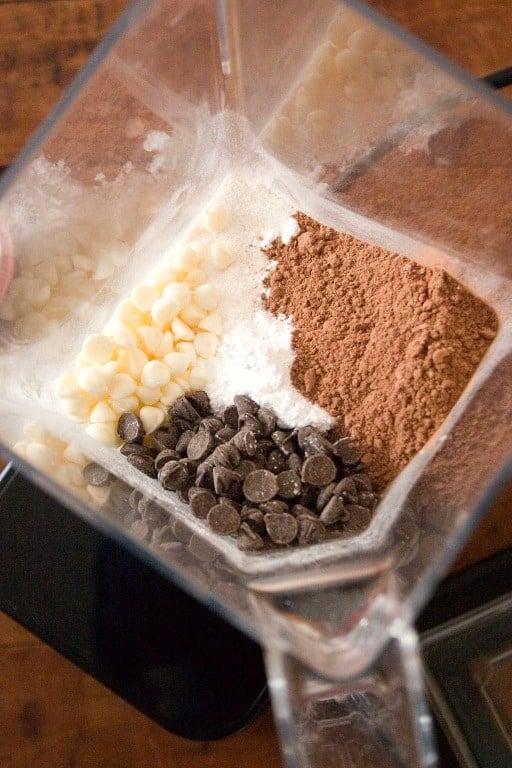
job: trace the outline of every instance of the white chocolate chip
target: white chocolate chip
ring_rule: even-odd
[[[135,381],[128,373],[117,373],[110,382],[108,389],[111,398],[116,399],[121,399],[132,395],[135,391],[137,386]]]
[[[161,328],[169,325],[174,318],[178,315],[181,306],[179,301],[171,299],[162,298],[155,301],[151,309],[151,315],[154,322]]]
[[[107,393],[108,383],[107,378],[103,372],[98,367],[91,367],[87,368],[83,368],[78,375],[78,382],[80,389],[97,399],[103,398]]]
[[[88,424],[85,428],[87,433],[96,440],[107,446],[113,447],[119,444],[119,438],[117,434],[117,426],[116,422],[107,422],[103,423]]]
[[[192,293],[187,284],[178,282],[172,282],[165,287],[162,295],[164,299],[175,301],[179,304],[180,309],[188,305],[192,299]]]
[[[194,390],[200,390],[204,388],[209,382],[209,377],[203,367],[198,366],[194,366],[190,371],[189,377],[190,387]]]
[[[26,450],[26,459],[38,468],[45,471],[51,471],[55,468],[58,458],[55,451],[48,445],[33,441],[28,444]]]
[[[160,394],[160,387],[150,387],[142,385],[137,387],[136,394],[140,401],[144,405],[154,405],[159,402]]]
[[[155,286],[141,284],[135,287],[134,287],[131,293],[131,299],[135,307],[142,312],[150,311],[154,303],[159,297],[159,292]]]
[[[192,269],[186,276],[186,281],[190,288],[193,289],[206,282],[207,282],[207,274],[201,269]]]
[[[148,354],[152,354],[158,347],[162,341],[163,337],[162,331],[154,326],[144,325],[136,329],[137,335],[141,341],[145,352]]]
[[[149,434],[156,430],[164,421],[164,414],[161,409],[150,405],[145,405],[140,410],[139,416],[142,422],[146,433]]]
[[[67,461],[82,467],[88,462],[87,457],[83,453],[75,444],[70,444],[66,446],[63,452],[63,458]]]
[[[183,352],[174,351],[167,354],[164,358],[164,362],[169,368],[172,376],[181,376],[186,370],[190,363],[189,355]]]
[[[171,381],[161,389],[161,393],[160,400],[162,404],[166,406],[170,406],[176,399],[182,395],[184,391],[181,386],[174,381]]]
[[[152,360],[145,365],[141,374],[141,382],[146,387],[161,387],[167,384],[170,381],[171,371],[166,363],[158,360]]]
[[[115,319],[124,325],[132,328],[136,328],[144,323],[143,314],[135,306],[131,300],[126,299],[118,307],[115,314]]]
[[[66,398],[78,396],[80,393],[80,388],[76,376],[70,373],[64,373],[59,379],[57,383],[56,390],[57,396],[61,398]]]
[[[144,351],[136,347],[135,349],[121,350],[118,357],[119,367],[119,371],[127,373],[136,379],[139,379],[142,370],[144,366],[148,361],[148,358]]]
[[[177,270],[186,272],[198,266],[202,259],[202,255],[194,248],[186,244],[181,244],[176,250],[173,256],[173,263]]]
[[[227,225],[229,217],[229,211],[225,208],[220,206],[207,211],[205,218],[205,226],[211,233],[218,233],[225,229]]]
[[[206,332],[200,332],[196,334],[193,342],[197,355],[205,359],[209,359],[213,357],[216,351],[218,344],[218,339],[216,335],[210,332],[204,331]]]
[[[198,323],[198,328],[205,331],[208,331],[215,334],[219,337],[221,337],[223,332],[223,327],[221,315],[217,311],[209,314],[203,319]]]
[[[213,285],[207,283],[197,287],[193,292],[193,299],[195,304],[207,311],[212,311],[216,309],[218,305],[218,298],[217,293]]]
[[[95,486],[88,484],[86,488],[88,494],[91,498],[97,505],[102,506],[107,503],[110,493],[110,488],[108,485],[104,486]]]
[[[64,398],[62,402],[65,412],[75,421],[83,422],[87,420],[92,408],[90,400],[82,396],[79,396],[71,398]]]
[[[163,357],[174,349],[174,339],[171,331],[167,330],[168,331],[164,331],[160,344],[154,349],[153,353],[155,357],[162,359]]]
[[[182,376],[174,376],[173,381],[181,387],[184,393],[189,392],[192,388],[190,382],[189,375],[187,372]]]
[[[176,343],[175,348],[177,352],[183,353],[187,355],[190,366],[195,364],[197,361],[197,355],[193,343],[184,341]]]
[[[96,333],[86,337],[83,343],[81,352],[84,359],[89,363],[98,365],[109,362],[114,349],[114,342],[108,337],[100,333]]]
[[[192,301],[188,306],[181,310],[179,314],[180,319],[184,321],[188,325],[192,327],[197,326],[200,321],[206,316],[206,311],[195,304]]]
[[[139,407],[139,399],[135,395],[132,395],[121,398],[111,399],[111,406],[113,411],[119,416],[124,413],[131,412],[136,412]]]
[[[172,321],[171,325],[171,329],[174,336],[175,340],[180,341],[192,341],[194,338],[194,331],[185,323],[178,317]]]
[[[211,249],[211,261],[216,268],[220,270],[226,270],[236,259],[236,255],[221,243],[213,243]]]
[[[124,327],[119,329],[116,333],[114,338],[116,344],[120,347],[131,349],[136,348],[136,333],[130,328]]]
[[[89,417],[90,423],[101,423],[113,421],[117,421],[117,415],[108,404],[104,401],[99,401],[93,409]]]

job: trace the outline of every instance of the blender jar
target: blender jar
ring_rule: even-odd
[[[269,683],[287,766],[429,766],[436,763],[412,622],[510,470],[512,378],[508,190],[512,125],[507,104],[363,5],[334,2],[227,2],[158,0],[133,4],[2,182],[0,208],[0,431],[6,454],[26,475],[85,519],[105,531],[261,643],[265,649]],[[125,411],[142,408],[149,433],[185,386],[182,374],[164,390],[142,383],[137,399],[118,377],[116,406],[102,400],[123,365],[135,366],[134,339],[144,339],[146,362],[174,338],[143,329],[176,257],[195,275],[187,290],[204,286],[198,254],[204,246],[214,250],[219,268],[229,268],[229,253],[211,244],[224,225],[226,200],[245,223],[237,237],[247,236],[257,195],[269,197],[268,209],[301,211],[327,226],[400,254],[425,267],[441,266],[493,309],[499,330],[488,334],[489,347],[448,416],[385,489],[367,529],[309,545],[250,552],[240,549],[232,537],[217,535],[174,494],[163,490],[155,479],[133,469],[117,447],[117,419]],[[204,343],[223,334],[207,289],[201,291],[208,313]],[[187,387],[199,391],[208,383],[207,366],[188,361]],[[108,471],[101,482],[84,482],[83,470],[89,463]],[[246,278],[262,284],[247,259]],[[92,378],[86,359],[104,367]],[[132,328],[128,334],[116,324],[120,316]],[[272,367],[253,371],[265,381]],[[144,515],[133,509],[144,499]]]

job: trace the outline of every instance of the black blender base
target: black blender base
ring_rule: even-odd
[[[169,731],[186,738],[203,741],[223,738],[243,728],[261,712],[268,700],[262,653],[258,645],[146,565],[139,559],[81,520],[14,470],[8,468],[0,479],[0,608],[62,654]]]

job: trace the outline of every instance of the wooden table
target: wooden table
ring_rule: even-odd
[[[0,768],[191,768],[277,768],[281,762],[270,710],[243,733],[215,743],[191,743],[167,733],[0,613]],[[0,0],[0,167],[8,165],[124,7],[127,0]],[[495,0],[373,0],[372,5],[388,14],[477,76],[512,64],[512,4]],[[502,548],[512,546],[512,484],[506,487],[456,563],[458,569]]]

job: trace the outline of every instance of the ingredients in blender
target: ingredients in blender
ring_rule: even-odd
[[[291,370],[292,382],[304,395],[324,408],[334,417],[341,432],[352,436],[381,491],[424,445],[446,417],[464,389],[497,332],[497,317],[490,307],[477,298],[443,270],[420,266],[407,258],[340,233],[299,212],[296,217],[301,231],[285,244],[276,238],[266,252],[274,267],[265,281],[269,291],[266,303],[271,312],[291,318],[293,325],[292,345],[295,355]]]
[[[212,531],[220,535],[237,537],[239,548],[244,551],[255,551],[293,544],[304,545],[346,534],[360,533],[369,524],[378,499],[360,456],[352,446],[350,438],[322,432],[311,426],[292,428],[285,427],[270,409],[261,406],[246,395],[239,395],[218,414],[213,412],[206,392],[194,392],[179,397],[169,409],[168,418],[153,434],[145,434],[141,421],[135,413],[124,413],[118,421],[118,432],[126,441],[120,449],[131,465],[151,478],[157,477],[164,490],[178,492],[180,499],[187,503],[195,516],[206,521]],[[84,477],[104,479],[100,469],[93,466],[84,467]]]

